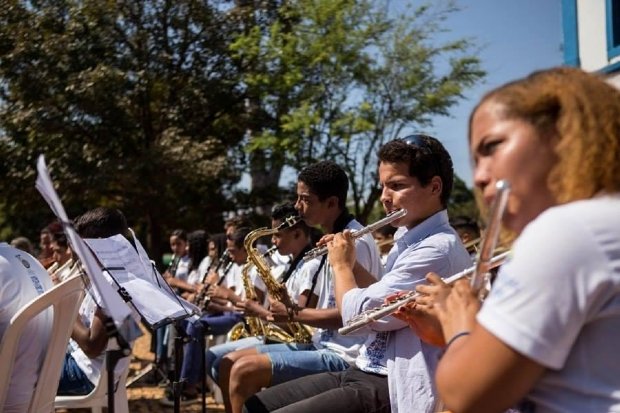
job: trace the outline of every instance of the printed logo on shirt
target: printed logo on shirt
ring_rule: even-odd
[[[44,289],[40,282],[40,280],[35,275],[31,275],[30,278],[32,283],[36,290],[39,295],[44,293]]]
[[[22,264],[26,269],[30,269],[30,263],[25,259],[21,257],[21,254],[14,255]]]
[[[367,368],[367,370],[371,371],[378,372],[385,366],[381,363],[385,356],[387,346],[387,342],[388,332],[380,332],[376,334],[375,338],[366,348],[366,354],[369,361]]]

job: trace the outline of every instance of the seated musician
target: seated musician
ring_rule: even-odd
[[[316,294],[311,294],[313,275],[317,269],[316,260],[306,263],[302,260],[303,256],[310,248],[310,228],[302,221],[291,228],[285,228],[271,238],[279,253],[284,256],[288,255],[292,256],[292,262],[283,275],[283,281],[290,299],[300,307],[305,307],[310,303],[312,307],[316,304]],[[264,343],[264,337],[246,337],[211,347],[207,352],[206,358],[209,376],[218,384],[219,380],[219,366],[222,359],[225,355],[233,351],[251,347]],[[298,214],[290,202],[274,206],[272,213],[272,228],[278,227],[287,218]],[[265,322],[272,319],[272,313],[255,302],[244,300],[240,305],[247,314],[261,317]],[[227,380],[222,385],[227,386]]]
[[[342,337],[336,330],[342,322],[335,304],[331,270],[324,255],[320,260],[323,264],[317,279],[319,301],[316,308],[303,308],[287,311],[283,303],[273,303],[271,309],[276,320],[298,322],[316,327],[311,343],[300,343],[265,345],[229,354],[223,360],[220,366],[220,384],[225,387],[225,381],[230,374],[229,388],[230,404],[227,411],[240,412],[245,400],[263,387],[272,386],[300,377],[326,371],[343,371],[354,361],[364,337]],[[347,229],[359,230],[363,226],[349,214],[345,205],[348,188],[348,178],[343,169],[334,163],[325,161],[313,164],[303,169],[298,176],[296,209],[309,226],[320,226],[327,234]],[[371,234],[367,234],[357,240],[357,260],[360,266],[375,274],[381,274],[379,253]],[[364,280],[367,284],[377,281],[373,276]]]
[[[328,243],[329,255],[335,286],[335,300],[345,323],[364,311],[382,305],[386,296],[401,290],[410,290],[431,270],[446,276],[471,266],[471,260],[460,239],[449,223],[446,207],[453,183],[453,170],[450,156],[437,139],[423,135],[415,135],[389,142],[379,149],[379,178],[383,188],[381,200],[387,213],[406,208],[407,214],[394,222],[393,226],[404,226],[408,230],[399,237],[388,257],[384,275],[379,281],[365,288],[357,281],[365,276],[357,264],[355,254],[357,250],[349,231],[337,234]],[[260,412],[271,411],[300,413],[321,411],[352,412],[430,412],[434,408],[435,400],[432,378],[441,349],[422,342],[400,319],[388,318],[371,324],[362,331],[365,342],[352,366],[345,371],[312,375],[264,390],[251,397],[245,404],[247,412]]]
[[[210,298],[206,312],[198,318],[194,318],[182,324],[189,339],[184,346],[183,361],[181,368],[180,378],[185,381],[181,401],[184,405],[198,400],[198,385],[200,381],[200,369],[201,351],[200,340],[204,340],[205,334],[225,334],[234,326],[243,320],[243,314],[236,310],[234,306],[239,303],[244,301],[245,294],[241,271],[247,260],[247,253],[244,247],[244,239],[250,231],[246,226],[235,230],[227,239],[227,250],[232,262],[231,267],[222,270],[227,272],[221,275],[226,279],[220,284],[209,285],[207,294]],[[172,393],[168,393],[160,402],[164,405],[173,405]],[[254,292],[261,303],[264,299],[264,292],[256,287]]]
[[[447,407],[456,412],[498,412],[519,404],[521,412],[620,412],[620,358],[616,355],[620,326],[620,124],[620,92],[597,76],[572,68],[557,68],[539,72],[500,87],[487,94],[474,110],[470,121],[469,143],[474,162],[474,182],[488,204],[495,196],[495,182],[501,179],[509,180],[512,189],[503,218],[504,226],[518,234],[510,260],[502,266],[490,294],[482,306],[465,279],[448,288],[434,275],[428,275],[433,285],[418,288],[426,295],[417,302],[418,311],[438,314],[448,346],[436,372],[438,390]]]
[[[108,346],[109,338],[105,328],[106,315],[100,306],[95,301],[87,286],[87,293],[79,310],[79,315],[74,326],[62,370],[58,390],[58,395],[78,395],[90,393],[98,382],[103,368],[104,354]],[[125,217],[120,210],[100,207],[86,212],[75,220],[75,229],[82,238],[105,238],[120,234],[127,235],[128,229]],[[130,361],[127,357],[117,363],[114,373],[116,381],[127,367]],[[139,321],[139,316],[132,310],[134,320]]]
[[[317,300],[316,294],[312,292],[316,286],[321,265],[321,261],[316,259],[307,261],[302,260],[304,256],[311,248],[311,228],[302,220],[291,227],[282,229],[271,237],[280,255],[289,255],[293,258],[291,264],[283,275],[281,284],[268,286],[269,293],[280,295],[287,298],[290,311],[298,311],[302,308],[314,308]],[[256,351],[231,353],[234,351],[254,347],[265,343],[294,342],[295,338],[295,331],[287,330],[287,323],[278,323],[278,327],[284,328],[288,335],[284,336],[278,331],[272,332],[273,313],[267,310],[265,315],[262,311],[256,312],[256,303],[248,307],[251,302],[245,302],[245,310],[253,310],[249,314],[261,316],[267,329],[265,337],[249,337],[212,347],[207,354],[207,363],[213,379],[220,385],[224,398],[225,406],[230,410],[229,388],[231,368],[238,355],[257,355]],[[272,212],[272,228],[278,228],[286,219],[298,215],[293,203],[285,203],[275,206]],[[250,362],[250,358],[245,359],[243,364],[247,369],[242,370],[251,375],[251,381],[262,380],[266,374],[263,360],[264,356]],[[250,385],[246,377],[236,375],[233,384],[240,382],[243,386]],[[236,387],[232,386],[231,392],[236,391]],[[309,331],[306,338],[310,339]],[[219,368],[223,359],[223,366]],[[270,302],[274,299],[270,296]]]
[[[173,287],[178,295],[181,295],[185,292],[193,292],[193,287],[187,281],[190,272],[190,268],[191,261],[188,252],[188,239],[187,232],[182,229],[176,229],[171,234],[169,238],[170,247],[173,255],[169,266],[162,275],[168,284]]]
[[[52,283],[45,269],[39,261],[31,255],[21,250],[12,247],[2,241],[0,245],[0,307],[0,343],[12,317],[32,300],[52,288]],[[30,321],[23,333],[18,345],[4,405],[0,405],[0,411],[7,413],[19,413],[27,411],[30,403],[33,391],[37,383],[39,371],[44,355],[44,351],[52,333],[52,317],[51,310],[42,313]],[[7,374],[6,369],[2,374]]]
[[[70,275],[73,269],[74,262],[72,250],[68,243],[67,237],[64,232],[57,232],[53,237],[51,245],[52,251],[52,255],[54,262],[48,269],[48,272],[52,275],[52,280],[55,284],[58,280],[62,280]]]

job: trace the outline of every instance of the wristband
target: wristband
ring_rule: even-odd
[[[291,322],[295,321],[294,320],[294,317],[300,312],[298,311],[302,308],[298,307],[295,303],[295,305],[291,307],[287,307],[288,320]]]
[[[470,331],[463,331],[454,335],[447,343],[445,349],[447,350],[453,342],[454,342],[458,339],[465,336],[470,335]]]

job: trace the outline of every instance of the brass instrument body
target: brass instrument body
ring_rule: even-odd
[[[249,316],[244,317],[244,322],[239,322],[232,328],[228,334],[229,341],[234,341],[243,338],[250,337],[265,336],[265,328],[261,319],[257,317]],[[251,282],[249,272],[253,264],[249,261],[244,264],[242,271],[242,281],[247,301],[248,300],[257,300],[257,295]]]
[[[283,293],[279,283],[275,280],[271,273],[270,268],[264,260],[262,255],[253,245],[255,241],[264,236],[270,236],[285,228],[294,226],[298,222],[291,216],[282,224],[276,228],[260,228],[249,233],[244,240],[244,245],[248,255],[248,261],[252,262],[256,268],[258,274],[267,287],[269,295],[277,301],[284,301]],[[289,335],[284,342],[310,343],[312,338],[311,330],[306,326],[298,322],[288,322],[287,326],[293,335],[292,337],[285,332],[278,326],[270,322],[265,328],[271,331],[266,331],[266,338],[269,338],[269,333],[278,336],[281,342],[285,335]]]

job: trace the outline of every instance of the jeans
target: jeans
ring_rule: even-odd
[[[225,313],[217,315],[203,315],[197,320],[187,322],[186,330],[189,340],[184,347],[184,353],[181,371],[181,378],[186,379],[188,384],[193,385],[199,383],[201,371],[201,349],[200,340],[204,340],[205,334],[213,334],[218,335],[227,333],[234,325],[243,319],[239,313]]]
[[[59,395],[85,395],[90,393],[95,387],[90,381],[74,360],[70,353],[65,353],[65,359],[63,365],[57,393]]]
[[[283,383],[294,379],[327,371],[339,371],[346,370],[349,366],[347,362],[331,350],[323,349],[317,349],[313,344],[291,343],[285,343],[281,344],[271,344],[261,345],[256,348],[258,352],[268,355],[272,366],[272,385]]]
[[[208,349],[206,353],[206,358],[207,374],[217,383],[219,383],[219,366],[222,359],[225,355],[235,351],[258,346],[263,344],[263,340],[257,337],[249,337],[238,340],[228,342],[214,346]]]

